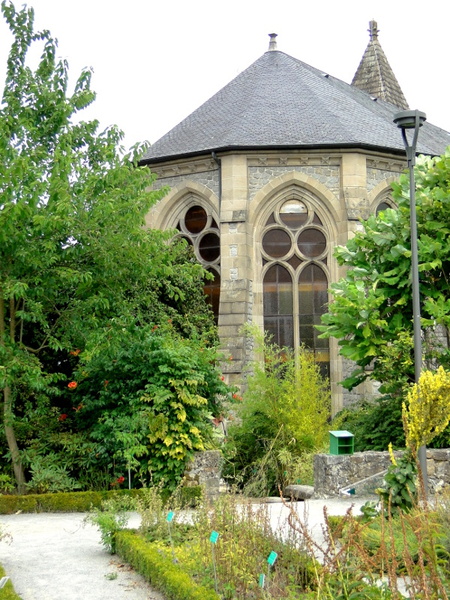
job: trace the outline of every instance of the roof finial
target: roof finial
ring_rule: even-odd
[[[269,49],[267,50],[272,51],[278,50],[277,49],[277,44],[276,40],[277,34],[275,33],[272,33],[268,34],[270,38]]]
[[[371,20],[369,23],[369,30],[370,38],[373,42],[373,40],[377,40],[379,31],[377,28],[377,23],[375,20]]]

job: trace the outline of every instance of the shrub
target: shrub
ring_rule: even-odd
[[[402,397],[388,396],[382,396],[371,401],[367,400],[362,400],[349,407],[342,410],[334,417],[330,429],[346,429],[354,434],[355,451],[386,451],[390,443],[396,449],[405,448],[406,443],[402,420]],[[427,446],[431,448],[450,448],[450,425],[445,430],[434,438]]]
[[[107,551],[114,555],[116,548],[116,536],[118,532],[125,528],[129,518],[128,512],[134,508],[135,504],[133,499],[116,496],[104,501],[103,501],[100,508],[93,508],[89,515],[86,515],[85,522],[96,525],[100,531],[101,537],[101,542]]]
[[[301,349],[297,358],[289,349],[282,349],[264,340],[256,338],[265,361],[253,364],[253,373],[247,377],[247,388],[243,396],[243,404],[236,409],[238,422],[230,427],[228,439],[224,449],[225,458],[224,475],[228,480],[236,483],[251,495],[265,495],[278,492],[278,487],[299,480],[309,483],[312,473],[312,454],[325,448],[328,437],[330,410],[330,393],[328,381],[322,378],[319,368],[314,362],[312,355],[306,349]]]
[[[74,393],[81,409],[73,414],[76,426],[94,445],[101,444],[103,449],[99,454],[99,464],[122,475],[130,468],[136,480],[155,484],[163,479],[167,488],[175,489],[184,472],[186,464],[195,452],[212,443],[213,428],[211,424],[212,417],[221,415],[223,399],[231,399],[231,391],[222,380],[218,366],[217,348],[207,347],[202,339],[183,339],[168,322],[163,326],[132,328],[125,330],[119,345],[111,345],[80,368],[77,378],[79,383]]]
[[[211,562],[211,548],[210,535],[212,531],[217,531],[220,535],[214,551],[218,584],[224,598],[238,598],[243,600],[257,598],[286,598],[298,597],[302,593],[309,590],[313,584],[314,562],[302,548],[301,539],[295,536],[287,536],[281,527],[273,532],[267,504],[255,504],[241,495],[228,494],[220,496],[213,502],[199,509],[193,517],[195,532],[193,542],[189,541],[190,557],[184,556],[185,561],[191,560],[193,572],[212,583],[214,574]],[[275,568],[271,570],[263,591],[258,585],[258,574],[267,572],[267,558],[273,550],[278,556]]]
[[[218,600],[219,596],[215,592],[196,583],[174,563],[170,557],[165,555],[156,547],[129,531],[119,531],[116,537],[116,545],[118,554],[129,563],[155,587],[161,591],[170,600]]]
[[[12,514],[18,511],[25,512],[87,512],[94,508],[100,508],[103,501],[113,497],[134,499],[140,495],[144,490],[138,489],[127,490],[123,490],[88,492],[76,492],[49,494],[29,495],[22,496],[16,495],[0,495],[0,514]],[[191,488],[181,488],[178,492],[180,500],[180,506],[186,507],[192,506],[201,497],[202,493],[200,486],[196,486]],[[169,495],[166,489],[162,489],[161,495],[164,502],[167,502]]]

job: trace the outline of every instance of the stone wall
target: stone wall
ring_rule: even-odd
[[[207,496],[218,494],[220,490],[221,481],[220,477],[222,464],[222,453],[218,450],[208,450],[210,451],[196,452],[192,460],[187,466],[184,476],[184,486],[189,487],[199,485],[204,486]]]
[[[319,454],[315,456],[314,465],[315,497],[326,497],[339,495],[341,489],[354,486],[358,482],[370,477],[370,479],[355,486],[356,493],[360,495],[366,493],[373,493],[375,489],[381,485],[384,474],[375,476],[388,468],[391,463],[389,452],[357,452],[351,455],[339,455]],[[427,449],[427,468],[431,493],[437,486],[450,485],[450,449]],[[396,452],[394,455],[398,456],[402,453]]]

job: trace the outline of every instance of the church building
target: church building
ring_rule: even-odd
[[[352,367],[339,356],[337,341],[320,339],[316,327],[327,308],[329,285],[344,275],[333,256],[335,246],[345,244],[358,228],[360,220],[392,204],[391,185],[407,167],[401,132],[393,122],[394,113],[409,107],[379,42],[376,21],[370,22],[370,40],[351,85],[278,50],[275,34],[271,34],[268,51],[153,145],[142,160],[158,177],[154,187],[169,186],[170,191],[147,216],[148,227],[176,230],[191,245],[197,258],[214,277],[205,287],[216,316],[223,349],[231,358],[223,367],[229,383],[241,383],[243,369],[252,358],[252,342],[241,329],[244,324],[252,323],[269,332],[277,344],[297,348],[302,345],[309,349],[330,379],[334,412],[369,389],[347,392],[338,384]],[[424,155],[440,155],[450,143],[450,134],[427,122],[421,128],[417,150]]]

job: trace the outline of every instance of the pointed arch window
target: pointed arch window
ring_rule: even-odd
[[[328,297],[328,267],[329,243],[327,233],[319,216],[307,202],[293,199],[279,204],[267,219],[262,234],[264,329],[271,334],[274,342],[281,346],[296,347],[303,345],[313,353],[324,374],[329,374],[329,341],[319,338],[315,325],[320,324],[322,314],[326,313]]]
[[[218,322],[220,297],[220,286],[221,282],[220,273],[220,235],[218,226],[216,221],[210,213],[200,204],[189,205],[183,213],[176,226],[179,232],[179,237],[184,238],[192,248],[196,258],[214,278],[205,281],[204,291],[208,298],[212,308],[216,322]]]

